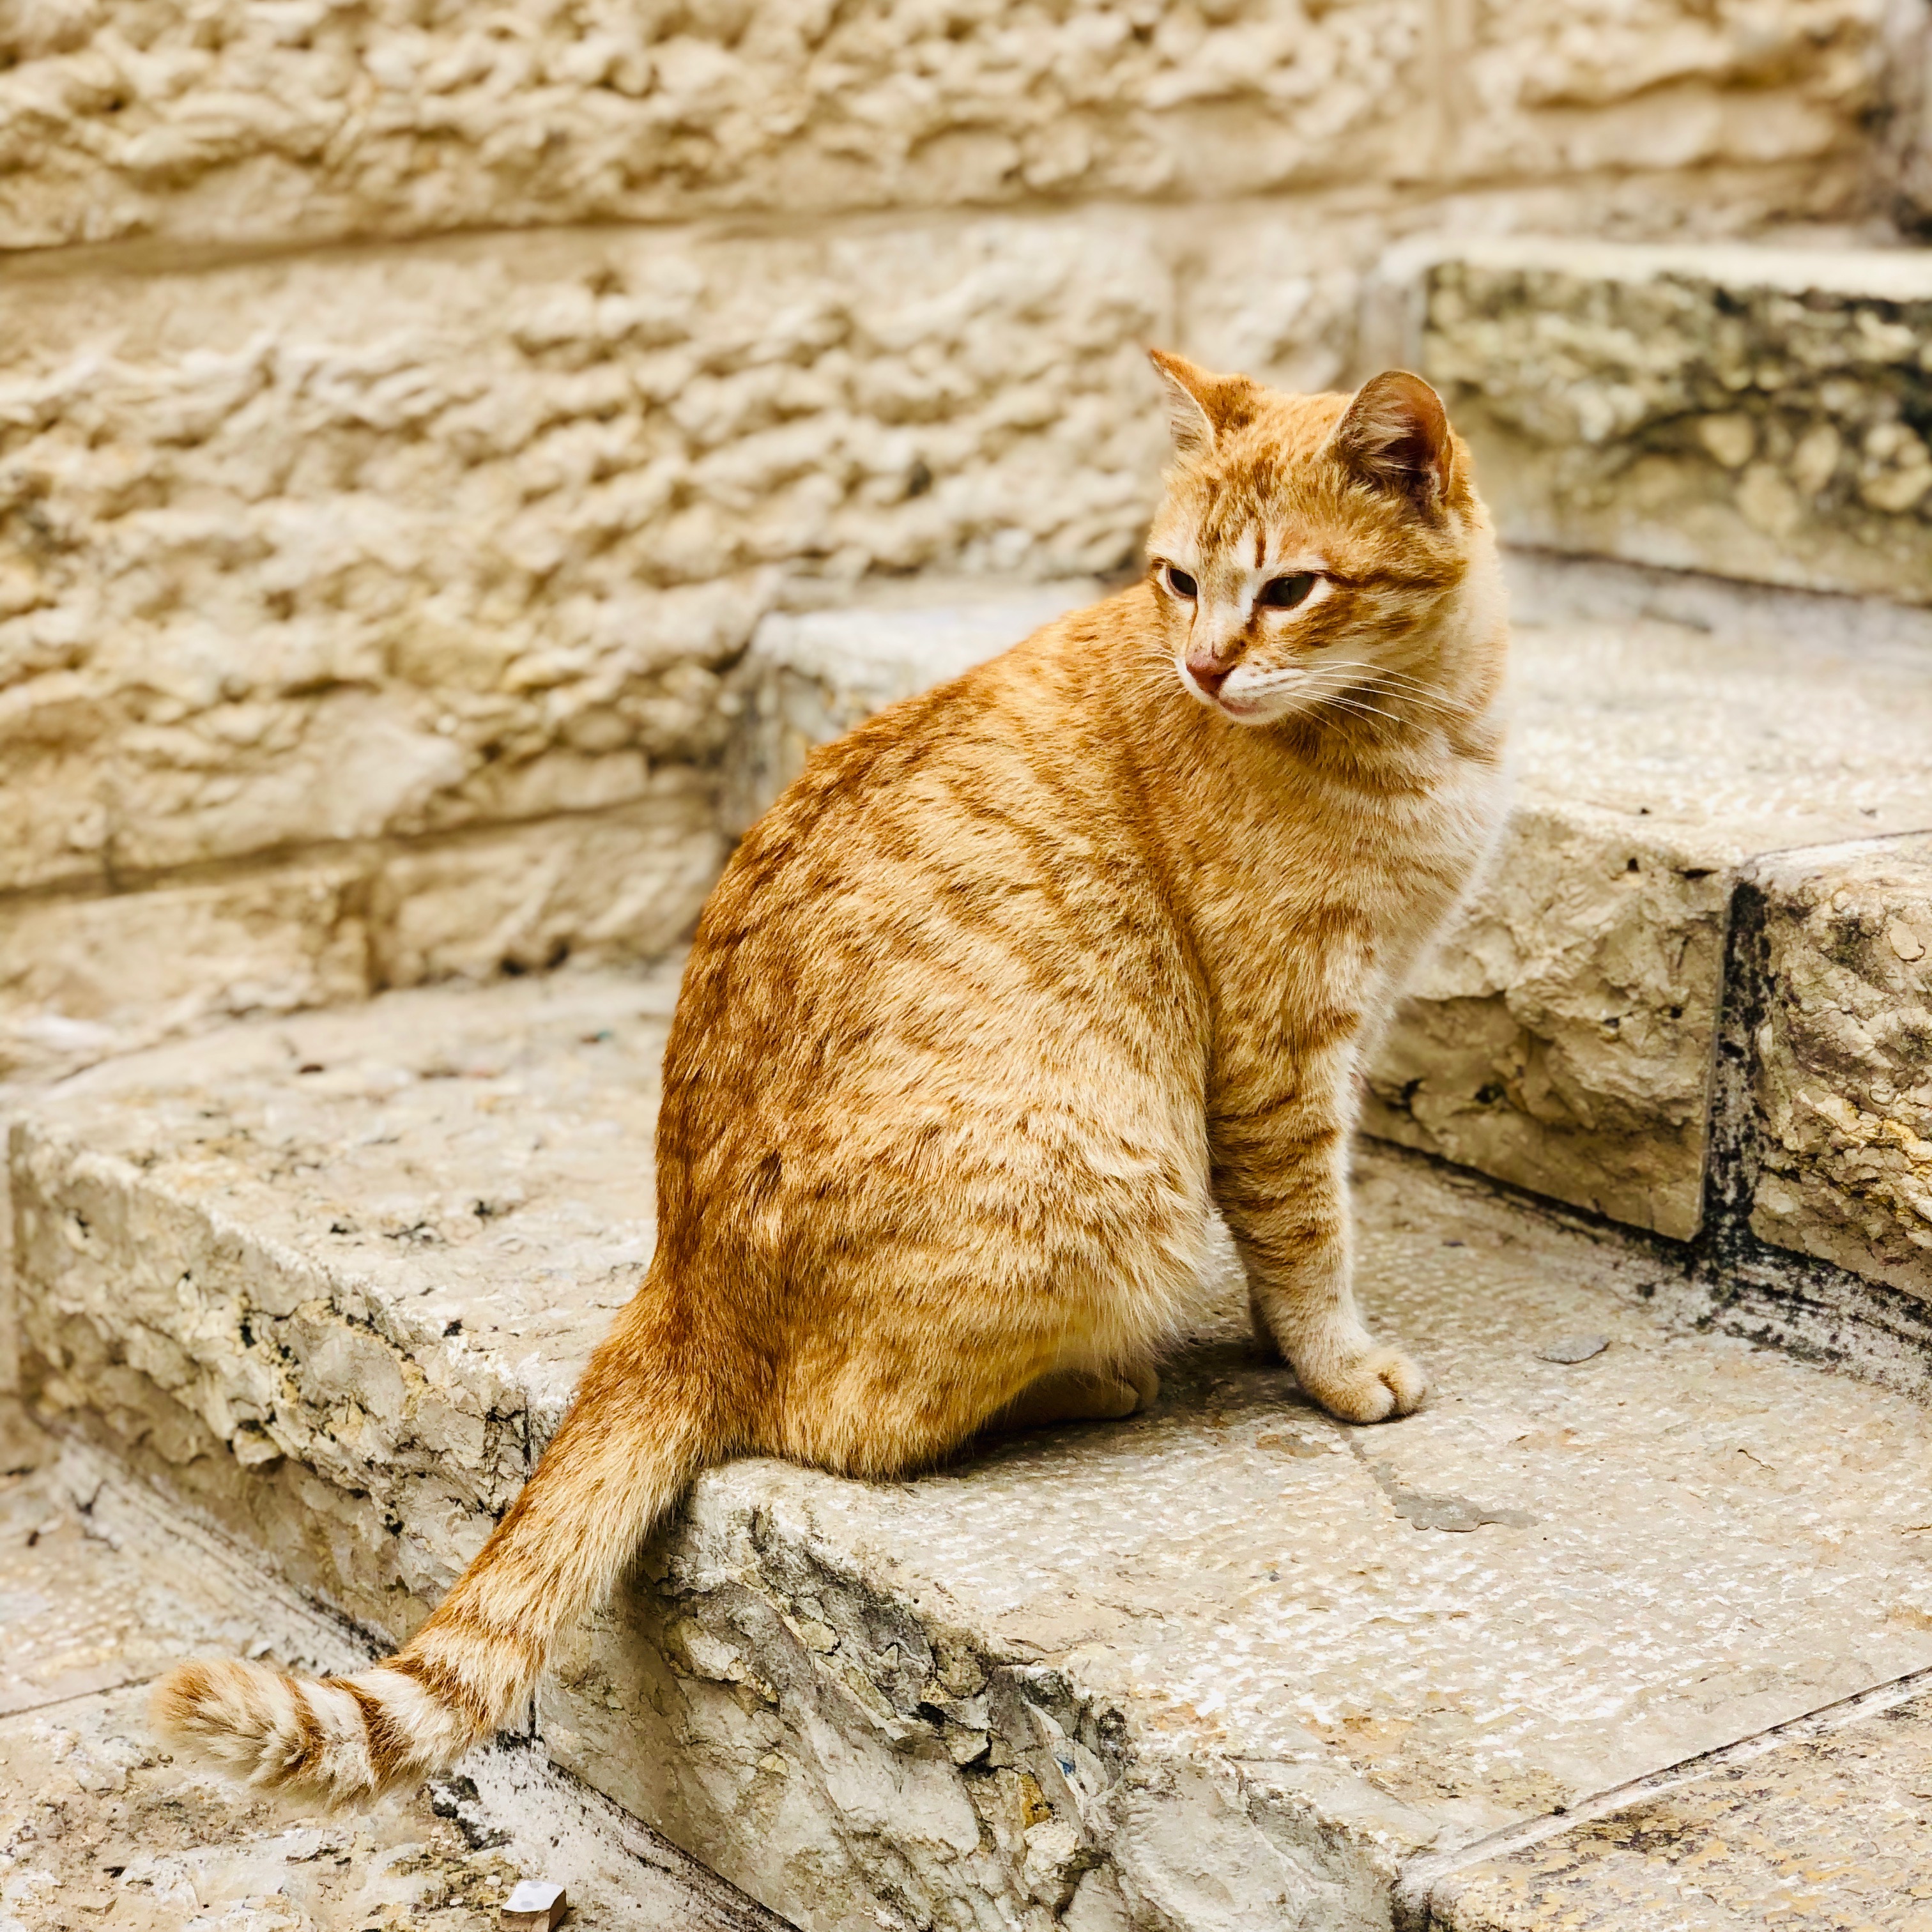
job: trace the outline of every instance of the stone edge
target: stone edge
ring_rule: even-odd
[[[1774,1726],[1593,1795],[1564,1809],[1500,1830],[1454,1851],[1412,1858],[1400,1869],[1394,1892],[1392,1932],[1456,1932],[1453,1922],[1438,1916],[1438,1907],[1453,1905],[1453,1898],[1438,1898],[1438,1889],[1454,1877],[1485,1862],[1532,1847],[1589,1822],[1642,1804],[1664,1794],[1775,1750],[1805,1742],[1892,1710],[1932,1689],[1932,1668],[1880,1683]]]

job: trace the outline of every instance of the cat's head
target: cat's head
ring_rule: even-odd
[[[1354,394],[1286,395],[1241,376],[1212,374],[1177,356],[1155,351],[1151,358],[1168,390],[1176,457],[1148,543],[1154,596],[1166,646],[1181,682],[1192,696],[1232,722],[1258,726],[1324,707],[1366,716],[1432,685],[1440,615],[1462,584],[1488,527],[1471,485],[1469,458],[1434,390],[1418,376],[1395,370],[1378,375]]]

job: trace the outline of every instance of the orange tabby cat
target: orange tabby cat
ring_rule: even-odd
[[[157,1720],[176,1741],[254,1780],[344,1799],[445,1766],[526,1698],[558,1628],[597,1601],[700,1467],[742,1453],[772,1454],[862,1476],[896,1475],[933,1464],[986,1426],[1124,1415],[1154,1396],[1156,1359],[1188,1306],[1212,1212],[1225,1216],[1250,1274],[1255,1324],[1318,1402],[1357,1423],[1412,1412],[1426,1393],[1420,1367],[1366,1331],[1352,1300],[1346,1169],[1357,1072],[1409,964],[1476,869],[1498,824],[1506,622],[1490,527],[1436,394],[1412,374],[1385,373],[1355,395],[1286,396],[1156,354],[1170,395],[1178,454],[1150,537],[1148,579],[825,748],[740,846],[702,915],[668,1045],[658,1144],[658,1250],[644,1285],[598,1348],[541,1468],[447,1598],[398,1654],[358,1676],[302,1684],[262,1665],[206,1661],[178,1668],[157,1693]]]

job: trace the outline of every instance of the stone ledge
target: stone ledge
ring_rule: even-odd
[[[448,1782],[326,1820],[187,1767],[157,1747],[145,1707],[152,1680],[170,1664],[200,1654],[241,1654],[307,1673],[362,1668],[368,1647],[228,1543],[164,1507],[107,1459],[74,1442],[56,1442],[23,1423],[17,1404],[0,1401],[0,1538],[9,1554],[0,1617],[0,1923],[70,1925],[74,1910],[106,1912],[133,1932],[169,1932],[191,1918],[332,1927],[407,1924],[434,1932],[471,1932],[484,1924],[520,1872],[562,1880],[585,1923],[650,1926],[662,1932],[784,1932],[778,1922],[576,1781],[557,1774],[526,1738],[477,1750]]]
[[[561,963],[662,958],[686,936],[724,856],[716,820],[716,775],[687,765],[653,772],[638,800],[613,809],[472,830],[440,839],[355,844],[278,863],[206,868],[214,874],[98,896],[0,896],[0,1082],[44,1077],[247,1013],[287,1012],[359,1000],[382,988],[537,970]]]
[[[1364,1166],[1362,1254],[1366,1304],[1430,1360],[1442,1394],[1420,1417],[1378,1430],[1328,1423],[1246,1340],[1240,1287],[1221,1251],[1156,1411],[1124,1424],[1010,1441],[919,1483],[868,1486],[763,1462],[709,1473],[623,1602],[570,1645],[538,1724],[555,1757],[810,1932],[938,1923],[1191,1932],[1299,1924],[1358,1932],[1385,1922],[1399,1867],[1932,1663],[1932,1617],[1898,1540],[1921,1516],[1928,1418],[1912,1402],[1655,1315],[1682,1304],[1670,1270],[1643,1250],[1557,1228],[1398,1154]],[[26,1103],[11,1160],[27,1379],[38,1400],[273,1554],[286,1572],[392,1636],[421,1616],[520,1483],[585,1353],[649,1252],[650,1121],[671,980],[568,974],[477,992],[392,994],[358,1012],[255,1024],[97,1069]],[[1571,1366],[1546,1353],[1580,1332],[1608,1346]]]
[[[1833,1932],[1849,1924],[1914,1925],[1932,1837],[1923,1768],[1932,1750],[1932,1681],[1922,1673],[1597,1799],[1573,1826],[1550,1820],[1442,1873],[1418,1873],[1397,1918],[1402,1932],[1612,1932],[1640,1924],[1666,1924],[1697,1932],[1772,1922],[1793,1932]]]
[[[1379,347],[1429,374],[1475,452],[1485,493],[1510,541],[1801,587],[1932,601],[1932,454],[1922,434],[1918,398],[1932,347],[1932,254],[1924,250],[1795,250],[1726,244],[1646,247],[1522,237],[1455,248],[1406,245],[1383,265]]]

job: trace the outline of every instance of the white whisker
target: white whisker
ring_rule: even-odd
[[[1362,716],[1371,716],[1398,724],[1406,722],[1395,715],[1344,694],[1338,694],[1318,702],[1317,709],[1324,706],[1336,707]]]

